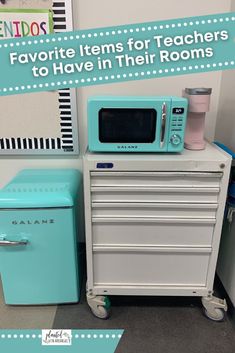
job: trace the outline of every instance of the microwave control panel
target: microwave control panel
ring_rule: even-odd
[[[169,130],[169,138],[168,151],[171,152],[175,151],[182,147],[183,149],[184,140],[184,136],[186,123],[187,111],[187,107],[180,106],[176,106],[171,108],[171,118]]]

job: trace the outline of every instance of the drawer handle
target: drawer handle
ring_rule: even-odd
[[[7,240],[2,239],[1,241],[0,239],[0,246],[4,246],[2,247],[9,246],[26,246],[28,244],[28,240],[24,239],[19,241]]]
[[[108,192],[154,192],[163,193],[168,192],[177,193],[181,192],[182,193],[211,193],[215,194],[219,193],[220,189],[219,187],[187,187],[169,187],[165,186],[161,187],[147,186],[98,186],[92,186],[91,189],[91,193]]]
[[[92,223],[145,223],[155,223],[157,224],[162,223],[166,224],[167,223],[176,224],[174,223],[187,224],[206,224],[213,225],[217,222],[215,218],[183,218],[179,217],[171,218],[164,217],[166,218],[160,217],[147,217],[149,218],[137,216],[138,217],[115,217],[111,216],[109,217],[92,217]]]
[[[124,203],[116,202],[92,202],[92,207],[93,209],[102,208],[119,208],[139,208],[143,209],[147,208],[162,209],[162,208],[167,209],[199,209],[204,209],[215,210],[219,207],[217,203],[207,203],[203,204],[189,203],[172,203],[168,202],[164,203],[160,202],[161,203],[155,202],[122,202]]]
[[[102,176],[111,178],[114,177],[137,177],[141,176],[152,177],[176,177],[178,176],[183,177],[187,177],[192,178],[190,177],[207,178],[222,178],[223,174],[224,173],[218,172],[139,172],[141,171],[133,172],[115,172],[111,171],[107,172],[100,172],[94,171],[96,172],[91,171],[93,172],[90,172],[91,177],[98,177]]]
[[[126,252],[138,252],[143,253],[147,252],[164,253],[190,253],[209,254],[213,251],[211,247],[199,247],[173,246],[175,247],[169,246],[160,246],[130,245],[107,245],[101,244],[99,245],[93,245],[93,252]]]

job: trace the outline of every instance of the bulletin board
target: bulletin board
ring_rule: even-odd
[[[29,155],[36,154],[40,155],[44,154],[51,155],[78,154],[78,138],[77,117],[76,94],[75,89],[63,89],[63,90],[16,95],[0,97],[0,155]],[[53,32],[58,33],[72,30],[72,7],[71,0],[6,0],[5,5],[0,4],[0,19],[2,25],[0,33],[0,40],[13,37],[18,30],[18,37],[23,32],[25,36],[36,35],[39,27],[39,35]],[[15,27],[10,25],[9,8],[14,20],[15,15],[21,16],[22,22]],[[30,26],[37,21],[39,26],[34,25]],[[4,20],[5,13],[5,24],[3,24]]]

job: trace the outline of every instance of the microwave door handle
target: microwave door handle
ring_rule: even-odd
[[[162,105],[161,116],[161,124],[160,141],[160,147],[162,148],[164,144],[165,140],[166,123],[166,104],[165,101]]]

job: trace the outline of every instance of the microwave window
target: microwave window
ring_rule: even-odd
[[[155,141],[156,126],[157,114],[155,109],[131,109],[133,108],[126,109],[122,109],[106,108],[99,111],[99,138],[100,142],[107,143],[151,143]]]

